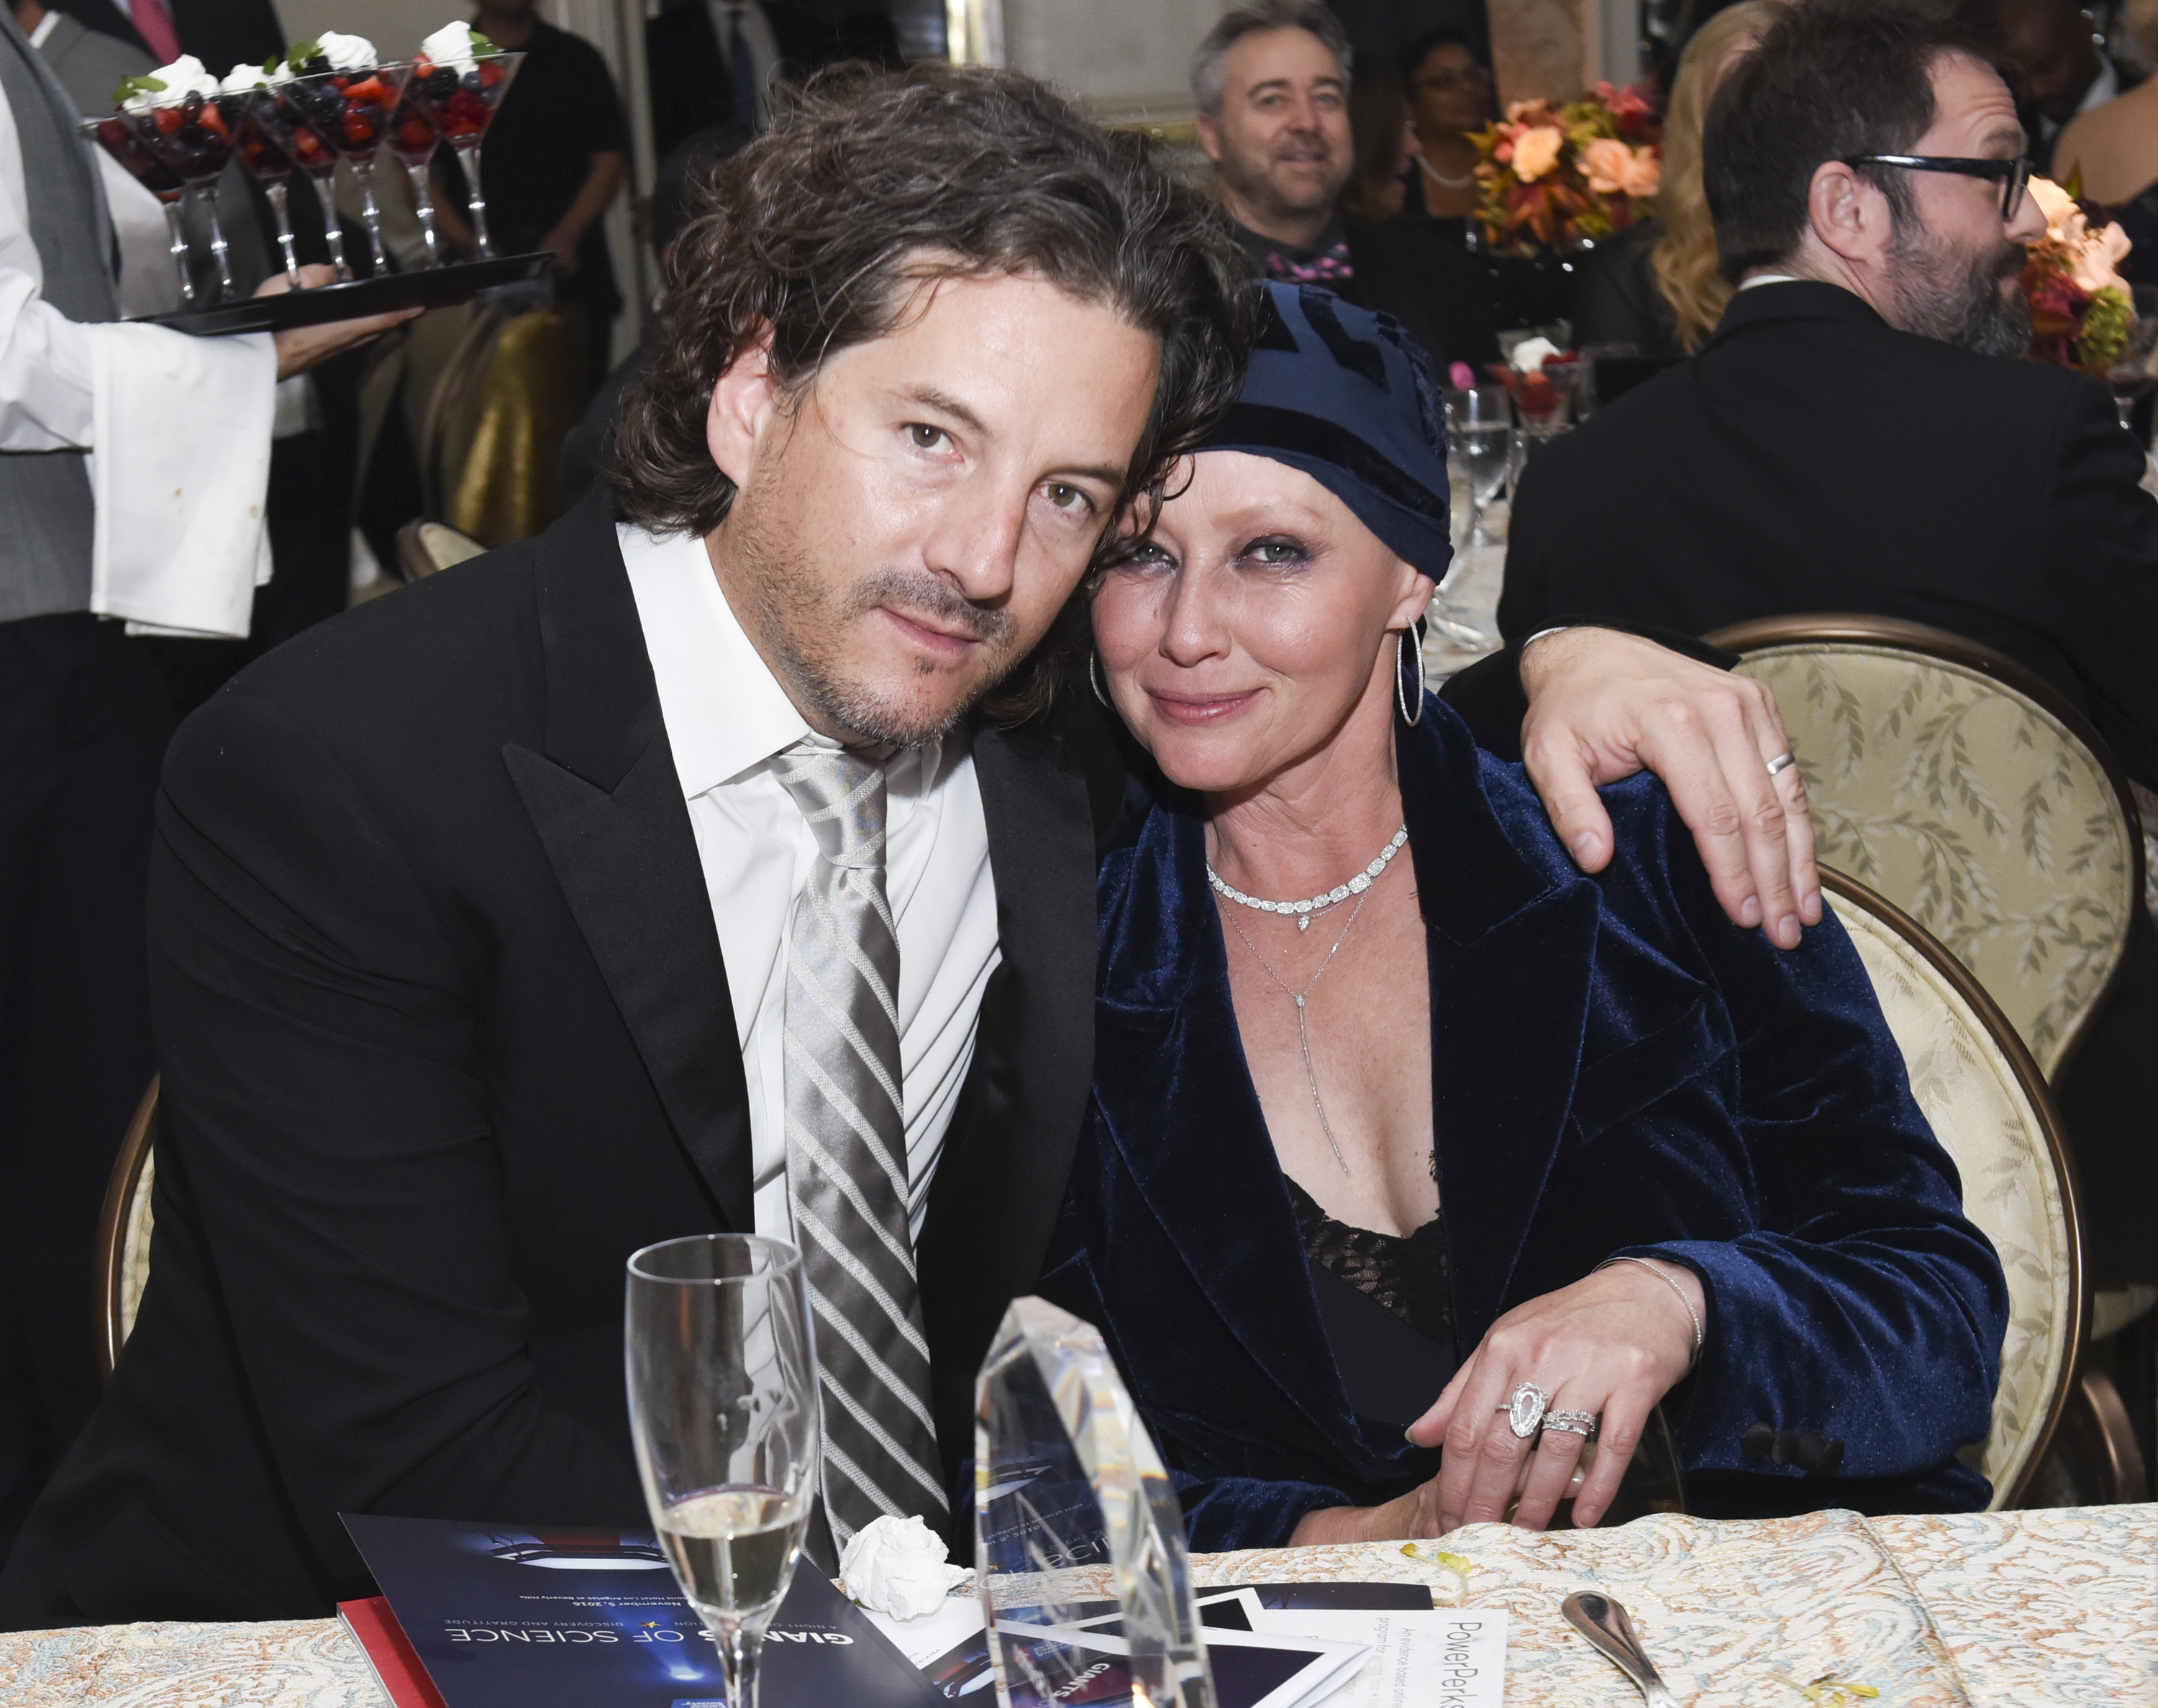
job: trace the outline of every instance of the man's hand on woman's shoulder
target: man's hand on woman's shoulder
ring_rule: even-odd
[[[1772,777],[1767,766],[1789,746],[1773,695],[1764,685],[1620,631],[1580,626],[1533,638],[1520,655],[1520,675],[1530,704],[1520,736],[1523,761],[1562,840],[1584,871],[1598,872],[1613,859],[1614,832],[1595,789],[1646,768],[1662,780],[1682,821],[1692,830],[1719,902],[1734,922],[1758,926],[1781,948],[1797,947],[1804,926],[1820,923],[1821,900],[1807,799],[1799,766],[1788,764]]]

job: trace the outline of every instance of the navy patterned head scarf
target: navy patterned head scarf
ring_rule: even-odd
[[[1238,400],[1207,437],[1200,450],[1232,450],[1276,459],[1312,476],[1342,500],[1394,554],[1435,579],[1443,575],[1452,555],[1443,419],[1424,352],[1391,317],[1350,304],[1316,285],[1267,282],[1262,324]]]

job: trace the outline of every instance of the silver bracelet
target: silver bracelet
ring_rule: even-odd
[[[1606,1259],[1597,1266],[1592,1274],[1618,1263],[1632,1263],[1642,1267],[1664,1282],[1679,1298],[1692,1324],[1694,1337],[1693,1355],[1689,1365],[1689,1373],[1697,1365],[1705,1340],[1703,1324],[1691,1301],[1674,1278],[1645,1259],[1633,1256],[1620,1256]]]

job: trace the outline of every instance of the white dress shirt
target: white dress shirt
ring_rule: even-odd
[[[689,534],[657,536],[625,523],[617,530],[720,939],[747,1085],[757,1233],[792,1240],[786,1174],[783,1040],[789,920],[817,858],[817,844],[793,798],[771,773],[771,758],[813,734],[746,635],[720,587],[702,539]],[[901,751],[887,765],[887,896],[896,923],[900,956],[898,1006],[911,1231],[918,1237],[936,1164],[971,1061],[983,990],[1000,957],[985,820],[971,750],[963,735]]]
[[[723,64],[731,74],[731,32],[733,18],[739,13],[743,37],[751,52],[757,91],[756,123],[760,127],[769,117],[768,91],[781,56],[771,23],[758,0],[706,0],[706,9],[715,35]]]
[[[244,638],[248,631],[254,588],[270,570],[264,513],[275,409],[276,353],[270,335],[199,338],[154,326],[75,323],[42,299],[43,267],[29,232],[21,146],[5,93],[0,90],[0,452],[86,449],[95,509],[91,610],[163,630]]]

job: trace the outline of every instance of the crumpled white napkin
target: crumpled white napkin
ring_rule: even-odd
[[[897,1619],[913,1619],[937,1610],[951,1588],[967,1576],[965,1569],[947,1564],[947,1545],[917,1514],[901,1519],[885,1514],[876,1519],[850,1539],[840,1559],[841,1578],[847,1594],[861,1606]]]

